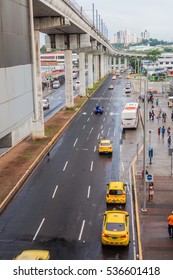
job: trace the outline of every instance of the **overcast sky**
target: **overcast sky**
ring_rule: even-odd
[[[83,9],[92,19],[92,4],[94,4],[94,8],[98,11],[98,13],[108,29],[108,36],[110,41],[113,42],[113,35],[117,33],[117,31],[121,30],[126,29],[131,33],[135,33],[139,35],[145,30],[149,30],[151,38],[161,39],[171,41],[173,41],[173,0],[115,0],[74,0],[78,5],[83,7]]]

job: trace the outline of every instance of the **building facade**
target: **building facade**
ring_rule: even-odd
[[[31,64],[30,24],[29,19],[29,1],[27,0],[18,1],[14,0],[1,0],[0,3],[0,148],[12,146],[19,142],[31,133],[32,127],[33,105],[32,71]]]

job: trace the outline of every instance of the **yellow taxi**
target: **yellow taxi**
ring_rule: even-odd
[[[26,250],[22,252],[20,253],[22,254],[20,254],[13,259],[17,260],[49,260],[50,258],[50,256],[49,251],[45,250]]]
[[[126,203],[126,184],[123,183],[125,182],[109,182],[111,183],[107,184],[108,188],[107,187],[106,199],[106,203],[117,203],[115,204],[119,203],[124,204]]]
[[[102,230],[102,235],[101,237],[102,245],[123,246],[128,246],[130,241],[129,222],[129,216],[128,212],[124,211],[116,210],[105,211],[104,216]]]
[[[109,140],[100,140],[99,145],[98,151],[100,155],[100,153],[110,153],[112,154],[113,151],[112,142]]]
[[[130,75],[126,75],[126,79],[130,79],[132,77]]]
[[[122,77],[122,75],[119,75],[118,78],[121,79]]]

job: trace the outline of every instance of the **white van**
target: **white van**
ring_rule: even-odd
[[[56,89],[60,87],[60,82],[57,80],[53,82],[53,88]]]

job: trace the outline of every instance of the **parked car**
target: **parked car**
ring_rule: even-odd
[[[116,76],[114,74],[112,77],[112,80],[116,80]]]
[[[103,112],[103,106],[96,106],[94,109],[95,114],[102,114]]]
[[[108,154],[108,153],[112,154],[113,150],[112,142],[109,140],[100,140],[99,145],[99,146],[98,150],[99,154],[104,153]]]
[[[104,214],[103,224],[102,229],[102,235],[101,237],[102,245],[123,246],[128,246],[130,241],[129,221],[129,216],[128,212],[124,211],[116,210],[112,210],[110,211],[106,211]]]
[[[106,203],[110,204],[114,203],[116,204],[120,203],[121,204],[125,204],[126,202],[126,184],[123,183],[125,182],[109,182],[111,183],[107,184],[108,188],[107,186],[106,201]]]
[[[44,109],[49,109],[50,107],[50,103],[48,98],[43,98],[42,100],[43,104],[43,109],[46,110]]]

